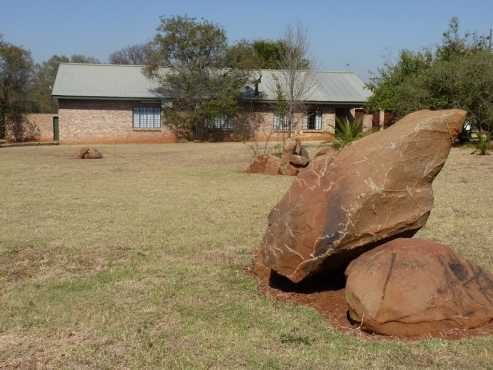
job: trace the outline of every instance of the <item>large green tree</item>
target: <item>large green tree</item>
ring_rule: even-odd
[[[434,50],[426,50],[415,52],[405,50],[400,52],[397,62],[393,64],[387,64],[372,77],[368,85],[373,92],[373,96],[368,100],[368,105],[371,110],[377,110],[381,109],[393,112],[400,116],[419,109],[435,109],[460,108],[469,112],[469,120],[481,129],[493,129],[493,54],[488,48],[489,41],[487,37],[472,33],[460,34],[458,18],[453,18],[450,23],[449,28],[443,35],[442,43]]]
[[[206,128],[209,122],[217,116],[232,116],[236,114],[239,108],[238,101],[241,91],[248,79],[248,73],[238,68],[231,68],[228,63],[227,50],[227,38],[223,28],[206,20],[180,16],[167,18],[162,17],[152,46],[153,52],[146,67],[147,74],[159,80],[161,85],[161,91],[172,99],[172,103],[164,111],[167,123],[177,129],[187,133],[194,128]],[[168,67],[167,73],[160,73],[163,66]]]
[[[97,64],[101,62],[98,59],[80,54],[76,54],[71,56],[59,55],[54,55],[49,59],[41,64],[37,64],[34,68],[34,75],[30,101],[30,110],[34,112],[49,113],[54,113],[57,109],[56,103],[52,97],[52,91],[58,69],[60,63],[90,63]]]
[[[285,61],[285,56],[288,51],[289,46],[283,38],[279,40],[256,40],[252,41],[242,40],[231,46],[228,51],[229,64],[232,66],[236,66],[247,69],[282,69]],[[310,62],[308,58],[303,58],[302,63],[302,68],[307,68],[310,66]]]
[[[21,137],[22,135],[21,116],[28,108],[29,95],[33,76],[33,62],[29,51],[5,41],[0,36],[0,136],[2,139],[5,135],[5,125],[7,115],[13,122],[14,135]]]

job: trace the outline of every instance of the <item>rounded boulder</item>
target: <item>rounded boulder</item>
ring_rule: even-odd
[[[361,328],[366,331],[395,336],[417,336],[437,334],[458,329],[470,329],[482,326],[493,320],[493,274],[487,272],[457,255],[448,247],[428,240],[410,239],[396,239],[363,254],[349,264],[346,270],[346,299],[349,306],[349,317],[360,324]]]

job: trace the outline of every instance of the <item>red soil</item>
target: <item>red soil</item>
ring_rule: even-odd
[[[346,333],[367,339],[410,340],[414,340],[430,338],[430,334],[417,337],[393,337],[363,332],[356,323],[351,323],[348,319],[348,306],[345,299],[345,281],[344,272],[333,274],[329,277],[318,276],[314,278],[309,278],[298,284],[293,283],[272,271],[262,263],[261,258],[256,254],[253,264],[246,271],[257,280],[259,290],[264,294],[278,300],[297,303],[315,308],[333,327]],[[493,321],[487,325],[479,328],[468,330],[453,330],[441,333],[435,337],[455,340],[472,336],[493,335]]]

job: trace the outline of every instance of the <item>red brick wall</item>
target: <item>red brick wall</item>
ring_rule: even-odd
[[[152,130],[148,129],[133,129],[133,107],[140,102],[134,101],[95,100],[65,100],[61,99],[59,105],[60,143],[159,143],[176,142],[176,137],[172,131],[165,126],[163,117],[161,129]],[[271,140],[282,140],[286,133],[273,131],[272,126],[274,118],[275,106],[271,104],[256,104],[243,107],[243,111],[240,115],[243,122],[245,116],[251,116],[250,124],[257,129],[254,136],[255,140],[263,140],[268,134]],[[322,131],[304,131],[300,135],[309,140],[329,140],[334,137],[335,119],[335,107],[321,105],[317,108],[323,112]],[[303,113],[296,113],[295,118],[298,122],[299,127],[302,127]],[[152,104],[161,104],[157,102]]]
[[[268,138],[273,141],[279,141],[286,138],[286,133],[281,131],[277,131],[273,129],[274,116],[276,109],[273,104],[256,104],[254,107],[250,107],[250,113],[247,109],[244,113],[253,117],[250,124],[255,126],[257,129],[253,138],[258,141],[266,140]],[[311,131],[305,130],[300,133],[301,137],[307,140],[329,140],[334,137],[335,129],[335,111],[333,107],[327,106],[320,106],[316,109],[322,111],[322,130],[318,131]],[[304,116],[304,113],[299,112],[294,115],[295,124],[300,128],[302,128]]]
[[[133,107],[140,103],[133,101],[87,100],[59,100],[60,143],[167,143],[176,141],[175,135],[161,122],[161,129],[133,129]]]
[[[56,114],[46,113],[31,113],[23,116],[22,119],[22,137],[19,141],[53,141],[53,118]],[[14,130],[14,124],[11,119],[7,116],[6,133],[6,139],[11,142],[16,141]]]

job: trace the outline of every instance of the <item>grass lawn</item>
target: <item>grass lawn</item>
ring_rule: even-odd
[[[398,342],[367,340],[343,334],[333,329],[313,309],[272,300],[258,293],[255,281],[243,271],[263,236],[267,214],[290,185],[292,178],[251,175],[242,172],[251,157],[244,144],[216,144],[134,145],[98,146],[106,157],[101,160],[75,160],[72,155],[79,149],[75,146],[0,148],[0,367],[96,369],[113,368],[258,368],[273,369],[418,368],[465,369],[493,368],[493,337],[481,337],[452,341],[434,339],[417,342]],[[446,166],[435,182],[435,208],[427,225],[418,235],[446,243],[461,254],[489,270],[493,270],[493,156],[470,156],[470,149],[453,149]]]

